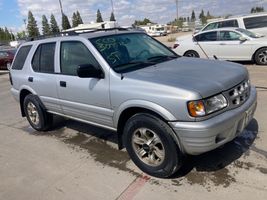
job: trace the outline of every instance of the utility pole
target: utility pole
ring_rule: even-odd
[[[177,22],[179,17],[178,14],[178,0],[174,0],[176,1],[176,16]]]
[[[113,14],[114,14],[114,7],[113,0],[109,0],[111,1],[111,5]]]
[[[63,11],[62,4],[61,0],[59,0],[60,7],[61,13],[62,17],[63,15]]]

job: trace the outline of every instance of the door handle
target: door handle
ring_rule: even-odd
[[[224,43],[220,43],[220,45],[227,45]]]
[[[28,82],[33,82],[33,77],[28,77]]]
[[[62,87],[66,87],[67,85],[65,81],[60,81],[60,86]]]

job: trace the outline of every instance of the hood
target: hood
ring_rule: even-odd
[[[135,79],[137,80],[150,82],[158,84],[163,84],[169,86],[187,90],[190,90],[198,93],[204,98],[208,97],[229,89],[240,83],[248,77],[248,73],[246,68],[239,64],[223,61],[211,60],[207,60],[196,58],[192,58],[182,57],[169,61],[165,62],[142,69],[125,74],[125,78]]]

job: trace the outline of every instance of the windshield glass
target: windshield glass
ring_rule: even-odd
[[[258,38],[258,36],[254,33],[244,29],[238,29],[236,30],[252,38]]]
[[[149,66],[162,62],[177,58],[177,55],[173,52],[146,34],[140,33],[130,33],[128,34],[121,34],[106,36],[95,38],[89,39],[92,43],[101,54],[111,67],[115,71],[119,73],[124,73],[140,69]]]

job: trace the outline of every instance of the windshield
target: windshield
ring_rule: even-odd
[[[149,36],[145,34],[141,33],[130,33],[128,34],[121,34],[106,36],[95,38],[89,39],[92,43],[101,54],[111,67],[115,71],[119,73],[124,73],[136,70],[170,60],[178,57],[177,55],[166,47]]]
[[[258,36],[254,33],[244,29],[238,29],[236,30],[252,38],[258,38]]]

